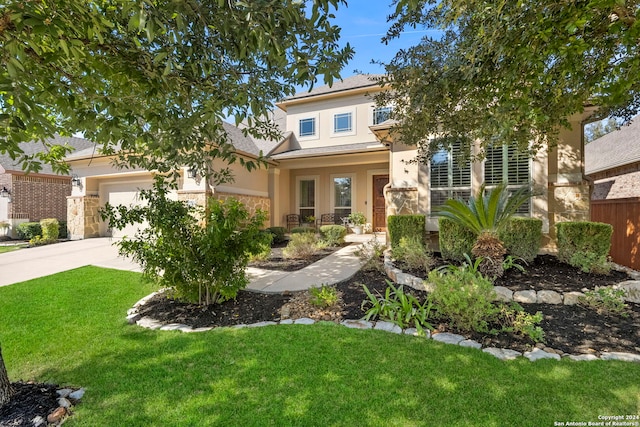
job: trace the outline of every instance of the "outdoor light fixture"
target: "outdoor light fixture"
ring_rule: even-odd
[[[73,187],[80,187],[81,183],[81,181],[78,175],[74,174],[71,180],[71,183]]]
[[[7,198],[9,198],[11,193],[10,192],[6,187],[2,187],[2,189],[0,191],[0,197]]]
[[[195,169],[191,168],[190,167],[187,171],[187,174],[188,178],[195,179],[197,175],[197,171]]]

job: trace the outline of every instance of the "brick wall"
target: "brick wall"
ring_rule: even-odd
[[[12,199],[11,208],[11,216],[16,217],[29,218],[30,221],[38,221],[44,218],[53,218],[66,221],[67,217],[67,202],[66,198],[71,195],[71,185],[69,177],[51,177],[32,175],[12,175],[11,192]]]

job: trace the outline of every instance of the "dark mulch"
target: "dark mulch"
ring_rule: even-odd
[[[58,398],[56,385],[48,384],[38,384],[17,382],[12,384],[15,394],[9,402],[0,407],[0,427],[28,426],[31,427],[34,425],[33,420],[37,417],[44,419],[58,407],[57,398]]]
[[[288,259],[283,256],[283,250],[286,246],[286,243],[279,245],[274,245],[271,249],[271,253],[268,259],[261,261],[254,261],[249,264],[250,267],[260,268],[269,270],[290,271],[294,271],[299,270],[329,255],[345,246],[349,245],[348,243],[341,246],[328,247],[320,250],[314,256],[304,259]]]
[[[545,345],[556,350],[569,353],[595,353],[614,351],[640,353],[640,304],[629,304],[629,316],[625,318],[606,316],[580,306],[573,306],[538,304],[524,304],[524,308],[528,313],[543,312],[544,319],[541,325],[546,334]],[[197,327],[208,326],[225,326],[271,320],[276,321],[280,319],[279,309],[291,298],[287,295],[261,294],[242,290],[235,301],[229,301],[215,308],[206,308],[178,302],[159,296],[148,302],[140,313],[167,322],[179,322]],[[511,269],[497,284],[507,285],[514,290],[533,289],[537,290],[578,291],[584,288],[592,289],[596,286],[603,286],[629,279],[625,273],[614,272],[609,276],[587,274],[557,261],[554,257],[544,255],[528,266],[526,275]],[[342,294],[342,319],[357,319],[365,316],[360,304],[367,298],[361,284],[366,285],[371,291],[383,293],[386,288],[386,275],[375,271],[360,271],[351,279],[339,283],[335,286]],[[432,324],[438,332],[460,333],[487,346],[510,348],[520,351],[530,350],[534,344],[531,340],[512,334],[504,333],[497,335],[461,332],[453,329],[446,322]],[[414,290],[407,290],[423,300],[427,294]]]

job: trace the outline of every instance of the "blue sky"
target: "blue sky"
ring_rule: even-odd
[[[347,0],[348,6],[341,5],[335,13],[336,17],[334,23],[342,28],[341,35],[341,43],[349,42],[356,51],[354,59],[345,66],[342,73],[343,78],[355,74],[354,69],[367,73],[384,73],[384,68],[376,64],[369,64],[372,59],[387,62],[391,60],[399,49],[409,47],[418,43],[422,37],[428,34],[426,30],[416,29],[409,29],[398,39],[393,40],[388,45],[382,44],[381,39],[390,26],[387,22],[387,16],[394,10],[390,6],[391,0]]]

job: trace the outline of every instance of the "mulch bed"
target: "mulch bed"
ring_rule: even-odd
[[[58,407],[57,398],[58,398],[56,385],[48,384],[40,384],[16,382],[12,384],[15,394],[8,403],[0,407],[0,426],[5,427],[30,427],[34,426],[33,420],[39,417],[46,421],[48,415]]]
[[[287,243],[272,246],[269,258],[263,261],[254,261],[249,264],[249,266],[268,270],[291,271],[299,270],[327,256],[344,247],[349,245],[349,242],[343,245],[324,248],[320,250],[314,255],[308,258],[302,259],[288,259],[283,256],[283,249],[286,247]]]

